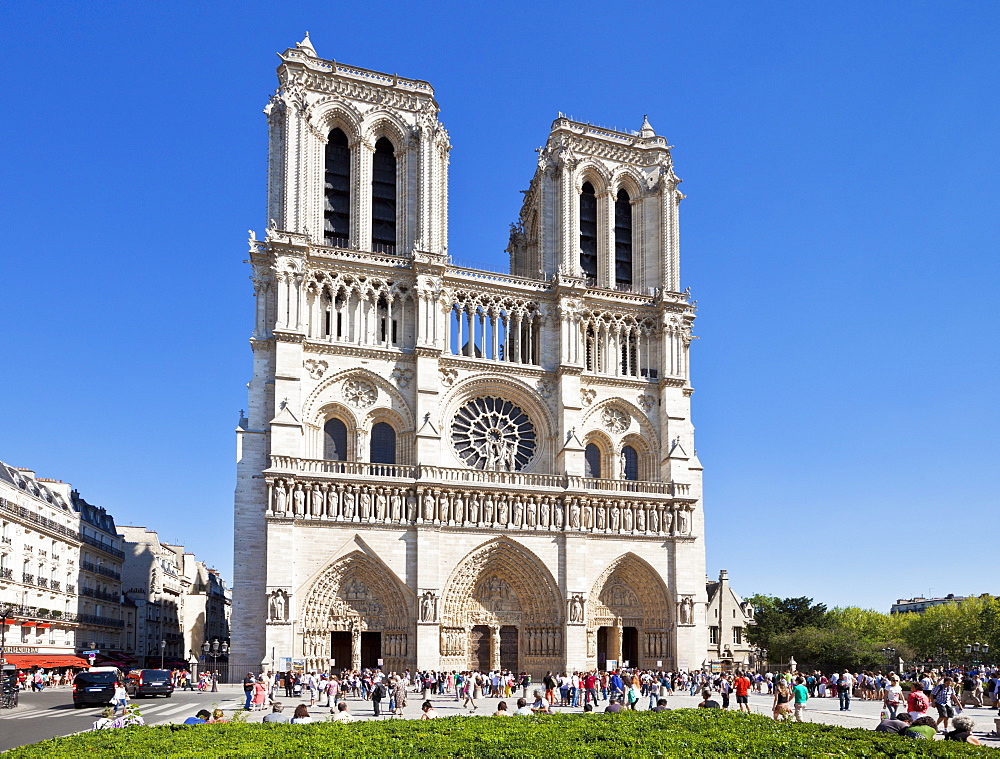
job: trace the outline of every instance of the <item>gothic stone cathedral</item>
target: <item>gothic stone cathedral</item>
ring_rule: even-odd
[[[546,671],[592,668],[613,660],[641,667],[699,667],[707,649],[704,525],[701,503],[701,467],[694,453],[688,358],[694,309],[679,284],[678,205],[681,198],[668,143],[645,122],[637,134],[609,130],[559,116],[553,123],[510,238],[510,275],[456,266],[447,249],[449,143],[430,84],[319,59],[308,37],[281,55],[277,91],[265,109],[269,127],[267,239],[249,241],[256,305],[249,411],[239,424],[235,522],[234,646],[246,658],[301,657],[309,669],[360,667]]]

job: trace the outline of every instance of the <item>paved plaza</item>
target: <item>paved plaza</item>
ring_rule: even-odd
[[[51,689],[42,694],[22,693],[19,708],[0,711],[0,751],[56,736],[87,730],[100,713],[98,709],[73,710],[69,690]],[[180,723],[201,709],[222,708],[228,717],[242,710],[243,698],[240,686],[225,685],[216,693],[175,692],[173,699],[145,699],[137,702],[148,725]],[[804,720],[852,728],[873,729],[879,720],[881,702],[853,700],[850,712],[839,712],[837,699],[811,699]],[[491,716],[500,699],[484,698],[477,701],[478,710],[463,709],[453,696],[441,696],[431,699],[440,717],[463,716]],[[964,712],[976,720],[976,736],[986,745],[1000,748],[1000,741],[989,736],[995,728],[996,711],[988,708],[969,708]],[[371,701],[348,698],[349,711],[360,722],[374,719]],[[669,709],[695,708],[700,698],[678,693],[668,698]],[[752,693],[750,700],[752,712],[769,715],[773,698]],[[419,719],[422,700],[419,693],[411,693],[402,718]],[[310,709],[311,716],[318,721],[330,719],[330,708],[316,705]],[[285,706],[284,713],[290,716],[301,700],[278,697]],[[247,713],[247,721],[260,722],[269,710]],[[582,713],[582,708],[556,708],[559,713]],[[506,702],[512,712],[520,691]],[[644,711],[648,699],[643,699],[638,706]],[[606,706],[601,702],[598,712]],[[399,719],[384,716],[380,719]]]

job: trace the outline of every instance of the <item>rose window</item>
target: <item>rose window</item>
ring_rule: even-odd
[[[531,460],[536,448],[536,439],[534,426],[525,412],[509,401],[496,397],[480,397],[468,402],[456,413],[452,423],[452,440],[456,450],[465,463],[472,468],[487,470],[519,471]]]

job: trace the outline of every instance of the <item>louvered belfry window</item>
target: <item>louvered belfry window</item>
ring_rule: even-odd
[[[350,208],[351,162],[350,150],[345,133],[338,128],[331,132],[326,146],[325,171],[324,239],[328,246],[344,248],[349,247],[350,231]]]
[[[383,137],[376,142],[373,161],[372,204],[372,251],[376,252],[396,254],[396,206],[397,202],[396,183],[396,159],[393,145],[388,139]]]
[[[620,189],[617,195],[615,206],[615,281],[616,289],[630,289],[632,284],[632,265],[633,255],[632,232],[632,211],[631,202],[628,192],[624,189]]]
[[[592,284],[596,282],[598,265],[597,256],[597,200],[594,188],[591,183],[587,182],[583,185],[580,197],[580,264],[583,274]]]

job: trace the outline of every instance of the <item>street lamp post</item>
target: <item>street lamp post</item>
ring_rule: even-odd
[[[977,662],[975,658],[973,658],[973,654],[982,654],[982,659],[985,659],[989,649],[988,644],[980,644],[978,641],[973,643],[968,643],[964,646],[968,664],[976,664]]]
[[[5,604],[0,609],[0,665],[6,664],[5,655],[5,644],[6,626],[8,618],[12,617],[15,607],[9,604]]]
[[[880,650],[887,659],[887,666],[891,671],[892,667],[892,663],[897,652],[895,648],[890,646],[888,646]]]
[[[164,669],[165,661],[165,655],[166,641],[162,639],[160,643],[161,653],[161,665],[160,669]]]
[[[207,658],[211,657],[213,663],[212,676],[212,692],[218,692],[217,681],[217,662],[220,657],[229,657],[230,649],[228,643],[224,641],[220,643],[219,639],[214,639],[211,644],[206,640],[203,642],[202,649],[204,656]]]

